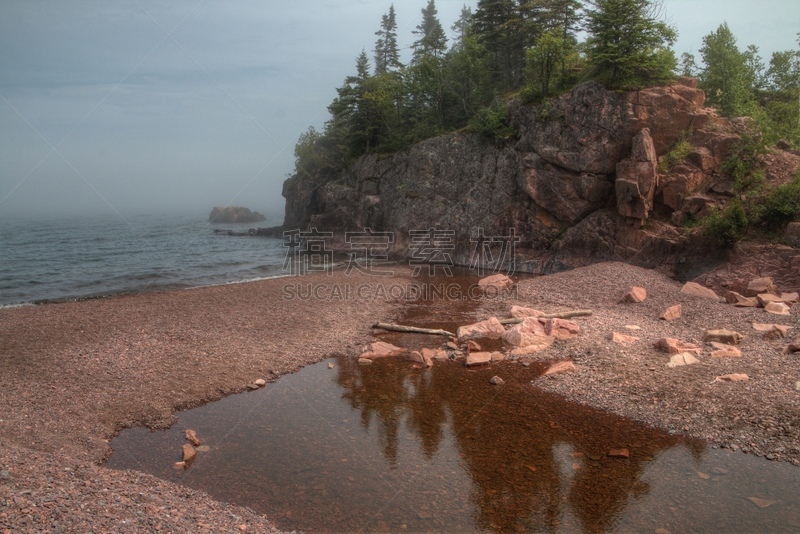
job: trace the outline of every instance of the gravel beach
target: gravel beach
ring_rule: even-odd
[[[326,285],[324,296],[331,297],[331,287],[408,283],[408,274],[401,268],[397,277],[381,279],[343,272],[194,289],[140,294],[0,310],[0,532],[86,532],[91,531],[262,532],[275,530],[269,519],[248,509],[214,501],[205,494],[132,471],[113,471],[99,465],[110,452],[108,442],[121,428],[136,425],[165,428],[174,420],[174,413],[245,389],[260,377],[268,381],[334,354],[358,355],[371,338],[370,325],[377,320],[392,320],[403,310],[399,303],[378,299],[301,298],[300,292],[286,290],[287,284]],[[575,319],[582,332],[536,355],[537,360],[573,359],[577,372],[536,380],[535,387],[657,427],[709,440],[715,446],[732,448],[800,465],[800,354],[782,354],[788,339],[764,339],[751,323],[779,323],[790,327],[788,340],[800,334],[800,306],[793,307],[789,316],[772,315],[758,308],[741,308],[680,293],[681,284],[653,271],[618,263],[605,263],[545,277],[520,279],[515,298],[486,300],[475,311],[475,318],[506,317],[512,303],[549,312],[590,308],[594,315]],[[702,339],[705,330],[725,328],[743,333],[740,358],[712,358]],[[652,347],[661,337],[672,337],[701,346],[698,364],[668,369],[669,356]],[[632,285],[647,289],[646,301],[636,304],[619,302]],[[666,308],[680,303],[681,317],[670,322],[658,319]],[[720,383],[715,376],[746,372],[749,381]],[[640,338],[624,346],[609,340],[613,331]]]
[[[311,299],[286,287],[327,286],[323,297],[331,296],[331,288],[377,283],[374,277],[336,272],[331,277],[324,274],[210,287],[0,309],[0,533],[38,531],[84,532],[141,531],[221,532],[268,531],[273,527],[267,519],[243,508],[215,502],[206,495],[135,472],[118,472],[98,466],[110,452],[108,441],[123,427],[142,425],[157,429],[169,426],[176,411],[206,403],[243,390],[259,378],[270,381],[335,353],[355,351],[369,339],[372,322],[390,316],[395,306],[383,300]],[[380,279],[380,283],[392,283],[394,279]]]

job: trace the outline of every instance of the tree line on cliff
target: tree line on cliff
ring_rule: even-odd
[[[612,89],[628,90],[670,82],[676,75],[696,76],[711,105],[718,107],[725,116],[752,116],[766,144],[782,138],[800,147],[800,51],[774,52],[767,66],[754,44],[741,51],[726,23],[703,38],[700,65],[690,53],[677,59],[671,47],[677,36],[676,30],[661,19],[660,3],[649,0],[479,0],[475,12],[464,6],[449,39],[440,21],[434,0],[429,0],[415,29],[410,62],[402,63],[393,4],[381,19],[371,59],[364,49],[356,58],[355,73],[346,78],[329,107],[330,117],[321,133],[312,127],[300,136],[295,148],[296,172],[300,177],[315,177],[322,168],[343,169],[365,153],[393,153],[426,138],[465,127],[498,144],[513,135],[508,123],[507,102],[514,97],[528,103],[538,102],[592,79]]]

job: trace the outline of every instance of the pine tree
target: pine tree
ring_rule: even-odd
[[[426,8],[422,9],[422,21],[413,33],[420,36],[418,40],[414,42],[414,60],[418,61],[422,56],[431,55],[436,58],[441,58],[445,53],[447,49],[447,38],[438,17],[437,19],[438,12],[435,5],[435,0],[429,0]]]
[[[592,8],[587,14],[587,29],[589,33],[587,54],[590,62],[597,70],[597,78],[611,87],[620,88],[631,88],[654,82],[659,83],[670,79],[677,62],[670,48],[677,36],[676,31],[664,22],[657,20],[659,13],[658,5],[649,0],[590,0]]]
[[[724,114],[731,116],[743,115],[747,103],[751,97],[750,83],[746,57],[737,47],[735,38],[725,22],[715,31],[703,37],[703,45],[700,49],[700,53],[705,66],[699,75],[700,85],[706,92],[709,104],[720,107]]]
[[[375,47],[375,74],[378,75],[388,72],[394,72],[399,71],[402,67],[399,57],[399,50],[397,42],[397,26],[395,12],[393,4],[390,7],[388,14],[383,15],[381,23],[381,28],[376,34],[378,37]]]
[[[489,56],[489,64],[493,70],[492,74],[495,83],[501,91],[517,87],[520,85],[525,52],[524,37],[521,25],[521,17],[515,0],[479,0],[474,17],[474,30],[479,44],[483,46]]]
[[[451,27],[451,29],[455,34],[455,38],[451,49],[460,51],[465,49],[466,39],[472,25],[473,19],[472,9],[463,4],[460,16]]]

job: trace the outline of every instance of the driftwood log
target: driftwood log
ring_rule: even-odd
[[[563,319],[567,319],[575,317],[590,316],[593,314],[593,310],[573,310],[564,312],[544,314],[536,318],[547,319],[556,318]],[[500,323],[505,325],[508,324],[518,324],[528,317],[520,317],[516,318],[501,319]]]
[[[372,325],[373,328],[378,328],[391,331],[410,333],[416,333],[438,335],[443,335],[451,337],[455,337],[455,334],[441,329],[432,329],[409,326],[378,322]]]

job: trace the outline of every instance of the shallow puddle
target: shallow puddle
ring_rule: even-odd
[[[632,531],[790,531],[800,529],[800,471],[787,464],[773,463],[740,453],[709,449],[703,442],[683,440],[595,410],[566,403],[558,397],[538,392],[530,383],[540,370],[508,362],[472,372],[458,363],[441,362],[428,370],[411,370],[409,362],[385,359],[363,367],[343,356],[313,365],[254,392],[237,395],[183,413],[169,431],[153,432],[140,428],[126,430],[112,442],[115,452],[105,465],[118,469],[135,469],[206,491],[217,499],[251,507],[270,516],[281,528],[331,532],[382,531]],[[194,429],[210,451],[201,452],[189,471],[174,470],[188,428]],[[610,449],[628,448],[630,459],[610,458]],[[494,374],[507,380],[503,387],[488,384]]]
[[[365,367],[344,356],[313,365],[254,392],[237,395],[180,414],[172,429],[154,433],[142,428],[127,429],[111,443],[115,451],[105,465],[111,468],[139,470],[202,490],[220,500],[247,506],[266,514],[283,529],[327,532],[614,531],[729,532],[800,531],[800,470],[788,464],[776,463],[739,453],[712,449],[703,442],[670,435],[539,391],[531,384],[544,368],[508,362],[468,371],[461,362],[437,362],[432,369],[414,370],[408,360],[384,359]],[[420,303],[407,306],[401,323],[452,330],[471,321],[472,303],[452,301],[443,306]],[[209,451],[200,453],[189,470],[175,470],[173,464],[180,459],[185,429],[194,429]],[[407,348],[438,347],[443,338],[425,335],[384,333],[378,338]],[[464,289],[476,279],[458,276],[447,281]],[[625,448],[631,454],[627,459],[608,456],[611,450]],[[489,384],[495,374],[506,380],[502,387]]]

